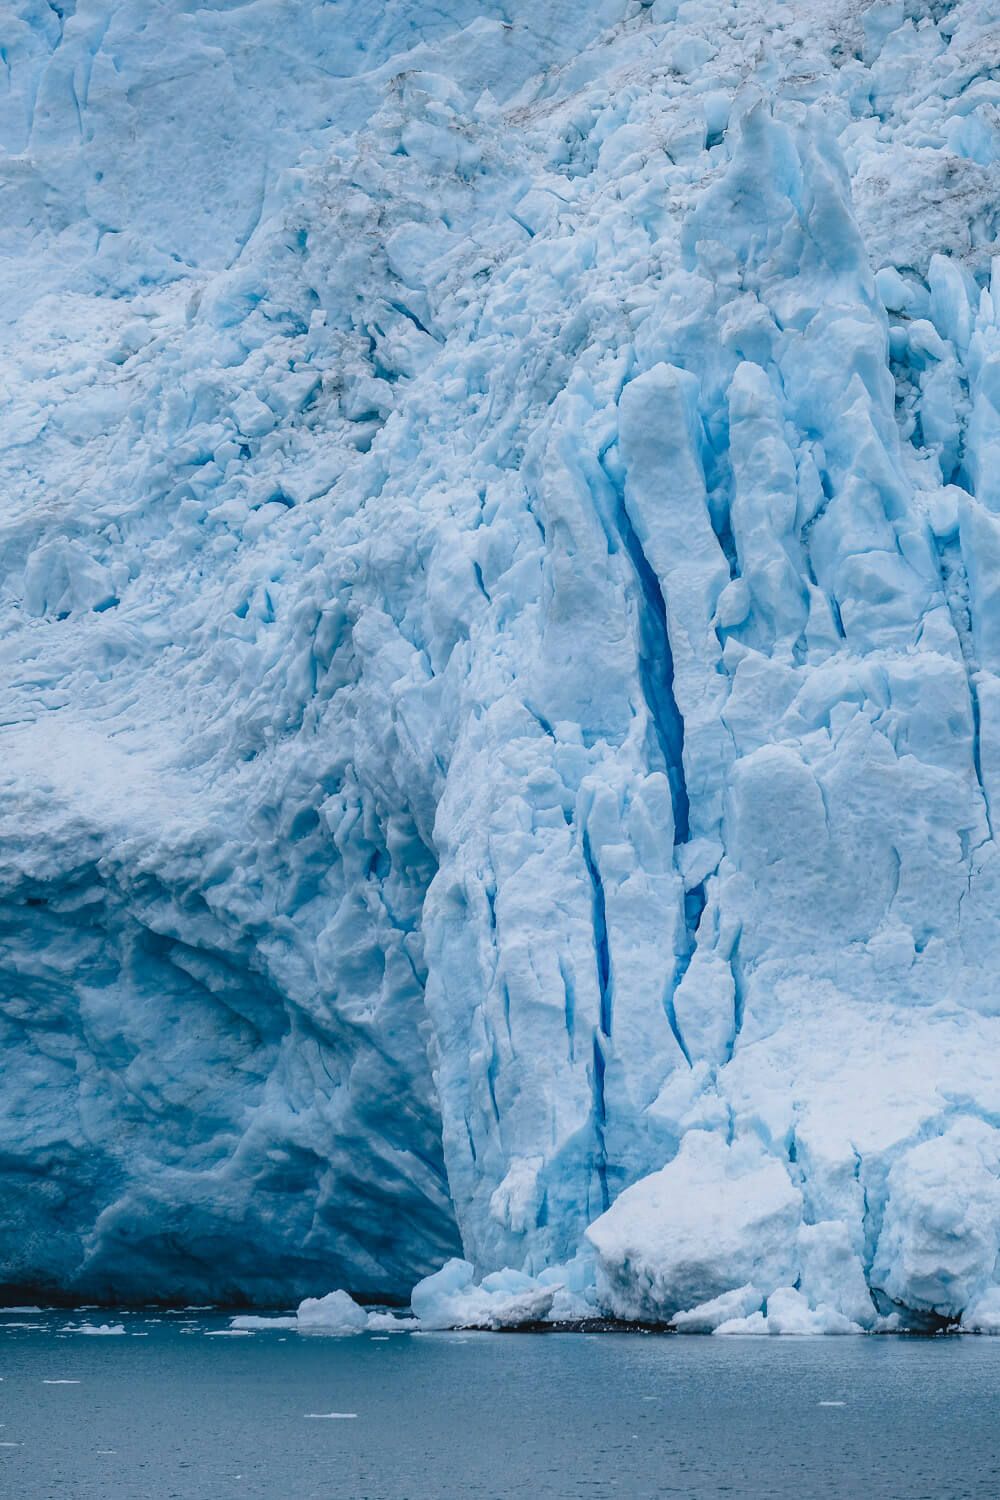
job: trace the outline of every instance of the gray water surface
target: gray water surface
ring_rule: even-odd
[[[779,1497],[783,1500],[957,1500],[1000,1497],[1000,1340],[969,1338],[730,1339],[618,1334],[437,1334],[331,1339],[270,1330],[243,1337],[207,1336],[229,1322],[198,1312],[0,1314],[0,1497],[9,1500],[423,1500],[606,1497]],[[88,1336],[64,1331],[68,1322],[123,1322],[125,1336]]]

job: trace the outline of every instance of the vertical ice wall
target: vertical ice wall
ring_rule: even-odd
[[[331,1285],[399,1292],[461,1242],[479,1268],[563,1261],[599,1215],[624,1224],[639,1181],[673,1162],[695,1196],[717,1179],[788,1184],[775,1232],[782,1275],[820,1286],[818,1245],[839,1247],[842,1315],[859,1276],[903,1305],[958,1314],[992,1279],[995,1086],[994,604],[995,108],[988,6],[694,4],[388,8],[250,6],[148,16],[95,0],[72,15],[25,7],[10,54],[3,174],[9,259],[4,472],[4,1051],[6,1212],[0,1239],[7,1283],[262,1297]],[[960,1278],[926,1226],[935,1141],[982,1208]],[[621,1237],[595,1231],[622,1312],[645,1316],[678,1310],[668,1267],[648,1296],[616,1276]]]

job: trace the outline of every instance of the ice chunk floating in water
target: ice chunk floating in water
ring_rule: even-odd
[[[995,8],[981,0],[921,8],[794,0],[783,6],[512,0],[500,21],[477,3],[206,8],[95,0],[86,7],[22,7],[5,46],[1,384],[0,781],[0,1286],[96,1298],[294,1306],[338,1289],[423,1304],[430,1320],[482,1324],[600,1312],[700,1329],[999,1325],[1000,623],[1000,301],[990,43]]]
[[[305,1299],[299,1306],[296,1317],[296,1324],[299,1332],[316,1332],[340,1336],[361,1333],[368,1325],[368,1315],[345,1291],[336,1290],[319,1299]]]

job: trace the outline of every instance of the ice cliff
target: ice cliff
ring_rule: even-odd
[[[604,1311],[709,1326],[765,1318],[873,1324],[877,1313],[956,1318],[1000,1291],[1000,260],[1000,11],[992,0],[385,0],[214,0],[10,0],[0,16],[0,724],[0,1284],[99,1297],[283,1300],[338,1288],[396,1297],[461,1250],[479,1274],[591,1265]]]

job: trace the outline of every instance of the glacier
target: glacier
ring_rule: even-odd
[[[281,1305],[339,1290],[403,1303],[426,1277],[488,1322],[495,1297],[710,1332],[1000,1324],[1000,258],[1000,18],[991,0],[390,0],[376,8],[356,0],[7,0],[0,27],[0,708],[0,1290],[18,1296]]]

